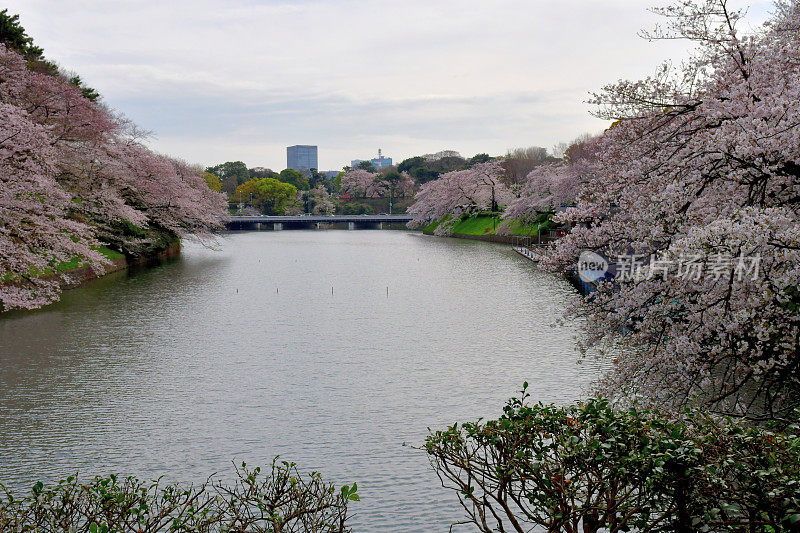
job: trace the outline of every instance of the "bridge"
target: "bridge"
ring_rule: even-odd
[[[335,225],[352,229],[382,229],[386,223],[396,225],[405,224],[411,220],[412,216],[404,214],[389,215],[384,213],[378,215],[296,215],[274,216],[261,215],[251,216],[233,216],[225,217],[223,221],[228,229],[236,229],[241,230],[245,229],[256,230],[269,229],[273,230],[294,229],[309,229],[318,228],[322,225]]]

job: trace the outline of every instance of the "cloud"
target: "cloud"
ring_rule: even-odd
[[[656,22],[641,0],[499,0],[491,2],[443,0],[314,0],[302,1],[240,0],[104,1],[12,0],[6,3],[50,57],[77,73],[101,92],[108,103],[158,135],[152,144],[157,150],[206,164],[241,159],[253,166],[284,167],[286,145],[298,143],[320,145],[320,167],[339,168],[354,158],[364,158],[381,149],[396,159],[452,147],[468,155],[476,152],[503,153],[508,147],[533,144],[548,146],[587,131],[600,131],[605,123],[592,118],[583,102],[589,92],[619,78],[637,78],[651,72],[662,59],[686,57],[685,43],[644,43],[635,32]],[[757,22],[767,15],[769,2],[755,2],[750,19]]]

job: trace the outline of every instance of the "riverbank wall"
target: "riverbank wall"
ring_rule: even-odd
[[[107,255],[109,262],[104,269],[95,268],[90,265],[85,265],[67,269],[45,276],[48,281],[57,280],[62,290],[76,288],[88,282],[113,273],[135,268],[153,266],[180,255],[181,249],[180,241],[174,241],[165,248],[143,256],[133,257],[120,254],[113,252],[114,256]]]
[[[455,238],[473,240],[518,246],[526,246],[536,239],[534,237],[519,235],[503,235],[491,234],[477,235],[457,233],[453,233],[445,236]],[[435,236],[432,230],[423,230],[423,234],[428,235]]]
[[[82,266],[52,275],[51,279],[57,279],[63,289],[75,288],[89,281],[120,271],[136,267],[154,266],[166,260],[179,256],[181,252],[181,246],[179,241],[175,241],[165,248],[156,252],[144,256],[134,257],[124,256],[111,259],[111,263],[102,271],[97,271],[91,266]]]

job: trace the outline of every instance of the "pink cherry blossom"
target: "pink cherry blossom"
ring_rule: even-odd
[[[220,225],[219,216],[224,213],[224,197],[208,188],[201,176],[201,169],[152,152],[141,143],[141,135],[132,124],[106,107],[84,98],[78,89],[60,77],[30,71],[20,56],[0,45],[0,223],[0,310],[37,307],[58,299],[59,285],[50,274],[59,262],[77,259],[102,272],[105,259],[96,250],[102,243],[133,256],[152,251],[163,237],[204,236]]]
[[[495,160],[475,165],[469,169],[452,171],[441,175],[438,179],[423,184],[415,198],[415,203],[407,210],[413,217],[409,227],[420,227],[437,220],[443,220],[434,233],[441,235],[449,234],[452,226],[462,214],[488,210],[497,211],[499,207],[507,205],[515,199],[515,194],[504,182],[504,170],[500,161]]]
[[[778,1],[774,18],[760,31],[742,37],[735,26],[741,15],[730,11],[725,0],[706,0],[701,3],[682,1],[662,11],[668,18],[667,30],[698,43],[696,57],[677,71],[666,65],[653,78],[610,85],[594,98],[600,116],[616,122],[598,141],[598,161],[574,206],[556,216],[557,221],[573,224],[573,230],[554,247],[544,264],[555,270],[569,270],[582,250],[594,250],[614,262],[637,253],[644,263],[636,277],[600,284],[598,291],[575,306],[575,312],[588,320],[587,345],[614,357],[614,366],[603,381],[604,391],[627,401],[639,401],[670,409],[697,403],[721,412],[756,417],[781,417],[800,402],[800,222],[800,33],[800,1]],[[759,271],[741,277],[731,268],[717,276],[719,257],[759,257]],[[686,279],[654,265],[676,263],[691,256],[706,274]]]
[[[386,190],[386,186],[381,180],[379,175],[362,169],[355,169],[347,172],[342,176],[341,185],[341,191],[354,197],[367,198],[377,198],[383,196]]]

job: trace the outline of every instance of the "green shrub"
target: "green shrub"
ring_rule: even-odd
[[[132,477],[97,477],[87,484],[80,483],[76,477],[70,477],[51,488],[37,482],[30,494],[19,499],[0,484],[0,531],[103,533],[109,532],[144,533],[167,532],[324,532],[328,533],[351,531],[346,525],[349,502],[358,500],[357,485],[345,486],[338,490],[323,481],[318,473],[301,474],[294,464],[275,459],[270,470],[262,472],[261,468],[249,468],[243,463],[236,471],[236,479],[231,486],[212,479],[199,485],[162,484],[160,480],[144,482]]]
[[[781,433],[727,421],[721,422],[701,413],[687,412],[681,420],[667,419],[654,412],[613,409],[606,400],[593,400],[566,407],[526,404],[527,392],[524,388],[522,398],[509,400],[500,419],[457,425],[430,434],[424,446],[443,485],[455,490],[470,520],[481,531],[527,531],[534,525],[548,530],[587,533],[601,531],[789,531],[800,527],[800,433],[795,426]]]
[[[352,202],[346,203],[341,206],[341,214],[348,215],[373,214],[375,213],[374,208],[365,203]]]

